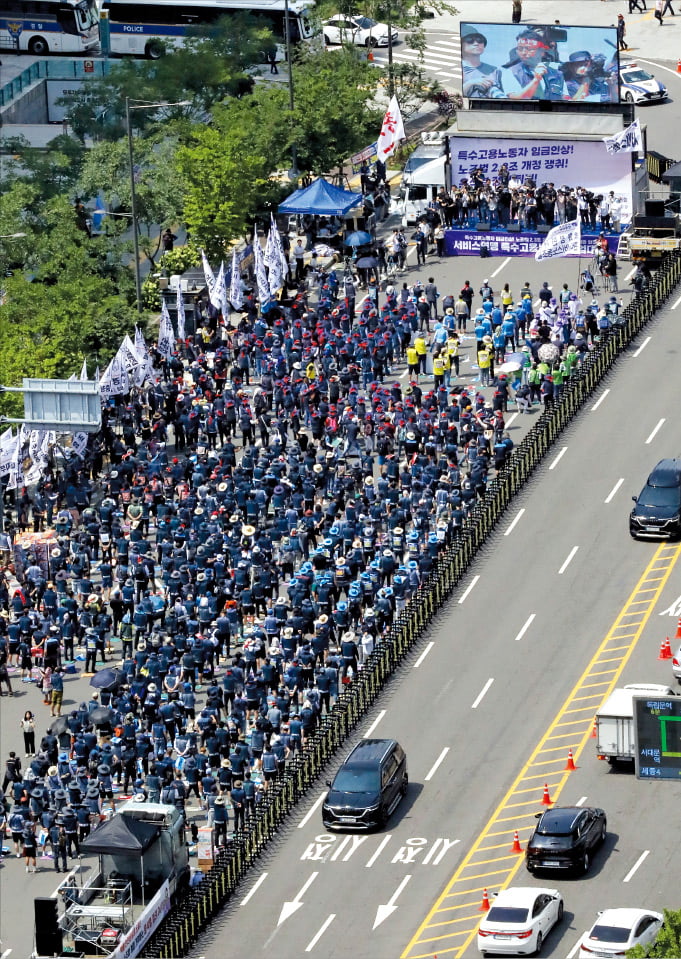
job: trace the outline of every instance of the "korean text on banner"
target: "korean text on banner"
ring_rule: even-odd
[[[581,238],[579,221],[575,220],[558,225],[550,230],[541,246],[535,254],[535,260],[539,261],[551,258],[579,254]]]

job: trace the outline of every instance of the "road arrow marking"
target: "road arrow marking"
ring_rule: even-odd
[[[398,908],[394,904],[403,890],[411,879],[411,875],[406,875],[387,904],[378,906],[376,916],[373,927],[374,930]]]
[[[314,872],[303,886],[293,901],[284,902],[278,921],[277,925],[281,925],[284,921],[292,915],[303,905],[302,898],[307,890],[318,875],[318,872]]]

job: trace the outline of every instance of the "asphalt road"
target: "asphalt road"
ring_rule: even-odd
[[[350,838],[325,835],[316,803],[323,792],[321,785],[253,872],[252,879],[194,950],[193,957],[218,957],[226,941],[248,943],[250,950],[283,959],[309,952],[328,956],[385,959],[400,956],[438,895],[471,847],[605,637],[654,554],[657,545],[631,542],[626,527],[631,494],[638,492],[650,468],[660,458],[681,452],[681,430],[673,414],[677,397],[674,298],[622,360],[594,400],[575,421],[509,511],[508,517],[417,650],[338,759],[342,759],[362,734],[396,737],[408,752],[411,783],[408,796],[383,833]],[[573,748],[579,766],[552,797],[564,804],[579,802],[604,806],[609,816],[609,838],[586,879],[550,879],[566,896],[566,920],[545,945],[545,955],[568,956],[599,910],[612,905],[675,906],[678,872],[665,822],[673,815],[677,791],[666,783],[638,783],[631,773],[614,772],[595,758],[591,739],[582,740],[582,726],[564,741]],[[620,675],[608,672],[608,683],[671,681],[670,664],[656,660],[662,638],[674,632],[680,596],[678,569],[673,569]],[[475,955],[474,943],[457,952],[435,938],[428,947],[404,952],[405,956]],[[508,834],[498,840],[505,856],[516,824],[508,821]],[[515,883],[547,884],[526,874],[521,865]],[[536,811],[540,811],[543,769],[536,774]],[[444,916],[437,936],[448,932]]]

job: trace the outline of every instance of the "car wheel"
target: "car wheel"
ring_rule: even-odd
[[[409,782],[408,774],[405,773],[402,781],[401,790],[402,796],[406,796],[408,790]]]
[[[587,873],[589,869],[590,865],[590,858],[588,853],[585,853],[582,862],[582,869],[583,873]]]
[[[604,821],[602,824],[600,836],[600,843],[606,842],[605,841],[607,833],[607,823],[604,819]]]
[[[46,40],[42,37],[33,37],[28,45],[28,50],[32,55],[39,56],[47,55],[49,52],[49,46]]]
[[[559,904],[556,923],[557,922],[558,923],[562,922],[564,914],[564,905],[562,901]]]
[[[543,941],[543,936],[541,931],[538,933],[534,955],[539,955],[542,947]]]
[[[374,48],[378,46],[378,42],[376,38],[372,36],[370,36],[366,39],[365,44],[367,47]]]
[[[163,47],[158,41],[152,40],[145,46],[145,58],[152,60],[157,60],[161,58],[164,52]]]
[[[630,92],[626,92],[624,98],[626,102],[633,103],[634,101],[634,97],[632,93]]]

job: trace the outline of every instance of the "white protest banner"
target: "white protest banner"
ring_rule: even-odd
[[[388,109],[385,114],[377,143],[377,158],[384,161],[394,152],[398,145],[400,140],[405,138],[405,134],[404,127],[400,109],[396,96],[392,96]]]
[[[632,123],[625,130],[611,137],[606,137],[602,139],[608,153],[612,155],[614,154],[643,151],[643,138],[639,118]]]
[[[162,300],[161,315],[157,345],[158,352],[166,359],[170,359],[175,348],[175,339],[172,324],[165,300]]]
[[[580,251],[581,234],[579,221],[576,220],[561,224],[551,229],[546,236],[545,240],[535,254],[535,260],[540,261],[551,258],[572,255],[578,255]]]
[[[243,302],[243,295],[241,287],[241,275],[236,250],[234,250],[232,260],[229,296],[229,300],[232,306],[235,311],[241,309]]]

